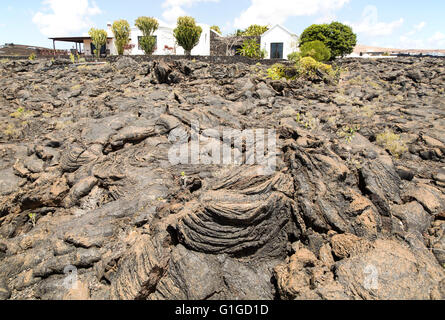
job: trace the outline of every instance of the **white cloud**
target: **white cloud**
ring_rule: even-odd
[[[437,42],[444,41],[445,39],[445,34],[441,32],[436,32],[429,40],[429,41],[434,42],[439,41]]]
[[[373,36],[384,36],[391,35],[395,29],[399,28],[404,22],[404,18],[390,22],[380,22],[378,19],[378,11],[377,7],[373,6],[366,6],[362,14],[362,18],[360,22],[356,23],[349,23],[353,28],[354,32],[366,35]]]
[[[412,36],[417,33],[424,29],[425,25],[426,27],[426,22],[422,22],[418,24],[413,26],[413,29],[411,31],[407,32],[405,36],[407,37]]]
[[[415,31],[421,31],[426,26],[426,22],[422,22],[414,26]]]
[[[428,38],[418,38],[412,37],[417,33],[424,29],[427,23],[423,22],[414,26],[413,30],[400,37],[400,47],[406,49],[441,49],[445,48],[445,34],[438,31]]]
[[[186,13],[181,7],[177,6],[173,7],[172,7],[165,11],[164,11],[162,15],[164,19],[165,19],[167,23],[174,24],[176,21],[178,17],[186,15]]]
[[[424,49],[426,48],[426,44],[424,40],[422,39],[417,39],[411,38],[408,36],[405,35],[400,37],[400,44],[398,47],[402,49]]]
[[[337,20],[337,16],[332,12],[326,12],[319,18],[315,20],[315,23],[318,24],[330,23]]]
[[[441,49],[445,48],[445,34],[441,32],[436,32],[433,36],[428,39],[428,43],[431,49],[432,48],[436,48]]]
[[[71,1],[61,0],[45,0],[41,3],[45,7],[34,15],[32,20],[39,28],[41,33],[47,36],[68,36],[93,26],[92,17],[101,13],[101,11],[94,1],[84,0]]]
[[[418,39],[412,38],[406,35],[400,37],[400,47],[404,49],[441,49],[445,48],[445,34],[441,32],[437,32],[429,38],[425,39]]]
[[[167,23],[172,24],[176,24],[177,18],[181,16],[187,15],[187,14],[183,7],[190,7],[197,3],[204,2],[219,2],[219,0],[165,0],[162,5],[164,9],[162,16],[166,21]]]
[[[310,16],[320,14],[323,16],[322,20],[328,20],[333,17],[333,11],[337,10],[341,8],[351,0],[251,0],[251,4],[249,8],[241,13],[239,17],[235,19],[234,24],[235,28],[245,28],[252,24],[271,25],[284,23],[289,17],[302,16]]]

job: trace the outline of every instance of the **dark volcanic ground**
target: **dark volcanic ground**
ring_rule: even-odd
[[[123,58],[112,64],[75,66],[66,61],[0,61],[0,299],[402,299],[445,299],[445,59],[347,60],[340,62],[343,72],[339,85],[305,81],[271,81],[264,78],[265,67],[239,64],[215,65],[192,61],[137,63],[129,58]],[[198,119],[203,130],[269,128],[278,133],[278,169],[273,175],[259,175],[256,166],[171,165],[167,156],[172,144],[169,133],[182,127],[185,141],[193,134],[189,125]],[[70,286],[68,270],[77,271],[77,286]]]

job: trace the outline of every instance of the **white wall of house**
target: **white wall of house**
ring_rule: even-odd
[[[202,33],[199,42],[196,47],[193,48],[191,54],[197,56],[210,56],[210,26],[203,24],[198,24],[202,29]],[[178,47],[177,54],[180,55],[184,55],[185,53],[183,48],[182,47]]]
[[[173,29],[166,26],[160,26],[154,34],[157,38],[157,45],[154,55],[182,55],[185,53],[183,48],[176,44],[176,40],[173,34]],[[206,56],[210,55],[210,26],[202,24],[199,24],[203,30],[199,43],[192,51],[192,55],[202,56]],[[141,47],[139,49],[139,37],[142,36],[142,32],[136,27],[131,28],[130,43],[135,46],[131,50],[127,50],[124,54],[131,55],[141,55],[145,54]],[[117,49],[114,43],[114,38],[110,47],[110,55],[117,55]],[[109,36],[113,38],[113,35],[110,24],[107,31]]]
[[[290,32],[280,25],[276,25],[263,34],[261,38],[261,49],[265,49],[267,52],[266,58],[271,60],[271,43],[283,43],[283,59],[287,59],[287,56],[291,53],[295,51],[297,47],[298,37]]]
[[[84,40],[84,51],[85,55],[93,55],[93,53],[91,51],[91,42],[92,42],[89,38],[88,40]]]
[[[157,39],[156,48],[153,54],[158,55],[166,55],[175,54],[177,48],[173,34],[171,29],[167,27],[160,27],[154,34]],[[134,46],[131,50],[127,50],[124,54],[131,55],[142,55],[146,53],[143,50],[139,45],[139,37],[142,37],[142,33],[137,27],[131,27],[130,44]],[[117,50],[114,45],[114,50],[110,53],[113,55],[117,55]]]

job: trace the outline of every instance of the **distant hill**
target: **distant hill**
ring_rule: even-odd
[[[379,52],[398,53],[425,54],[434,53],[439,54],[437,53],[445,54],[445,49],[401,49],[391,48],[377,47],[358,44],[355,48],[353,52],[353,53],[360,54],[362,51],[363,53],[370,52]]]
[[[36,54],[38,50],[50,50],[50,49],[42,47],[24,45],[14,44],[10,43],[10,44],[1,45],[0,48],[0,56],[28,56],[34,53]]]

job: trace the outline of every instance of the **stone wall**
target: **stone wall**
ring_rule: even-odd
[[[243,63],[251,65],[257,64],[270,65],[274,64],[278,62],[285,62],[288,60],[274,59],[269,59],[257,60],[242,56],[192,56],[188,57],[181,55],[154,55],[150,56],[144,55],[134,55],[132,56],[125,56],[133,59],[138,62],[159,61],[174,61],[187,59],[216,64],[224,64]],[[114,62],[123,56],[109,56],[109,57],[97,59],[94,57],[84,57],[87,62],[93,62],[97,61],[101,62],[106,61],[110,62]],[[27,60],[29,57],[21,56],[0,56],[0,59],[19,60]],[[40,56],[35,59],[46,59],[46,60],[54,58],[57,59],[69,59],[69,56],[56,56],[58,57],[50,56]]]
[[[241,47],[245,41],[251,39],[255,39],[259,45],[261,42],[261,37],[257,36],[239,36],[221,37],[216,34],[212,32],[211,34],[210,51],[211,56],[224,56],[228,55],[231,56],[236,55],[236,50]]]
[[[227,45],[224,40],[226,38],[217,35],[215,32],[211,32],[210,35],[210,55],[213,56],[223,56],[227,55]]]
[[[151,61],[157,60],[172,61],[187,59],[210,63],[223,64],[243,63],[253,65],[258,63],[266,65],[271,65],[278,62],[282,62],[287,60],[274,59],[268,60],[257,60],[242,56],[192,56],[188,57],[176,55],[166,56],[151,56],[141,55],[139,56],[128,56],[130,57],[138,62]],[[117,56],[111,56],[101,60],[113,62],[120,58]],[[92,60],[91,61],[94,61],[94,57]],[[86,60],[90,61],[90,59]]]

